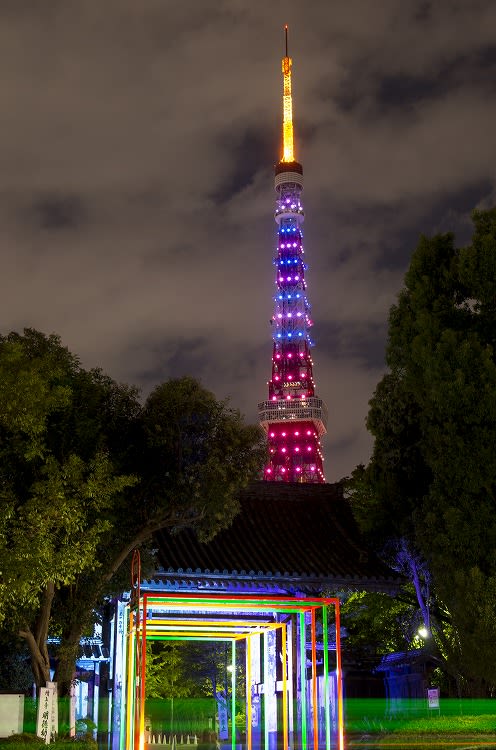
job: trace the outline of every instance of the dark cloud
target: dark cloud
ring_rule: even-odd
[[[305,242],[308,288],[315,328],[314,372],[318,390],[329,406],[329,431],[325,441],[327,479],[337,480],[369,457],[372,442],[364,427],[369,400],[383,372],[387,317],[420,234],[454,230],[460,245],[469,241],[471,208],[495,204],[496,5],[489,0],[384,1],[353,0],[337,5],[324,0],[250,3],[246,0],[142,0],[107,0],[103,3],[56,0],[27,2],[0,5],[0,81],[3,102],[0,153],[0,246],[2,253],[2,292],[0,304],[3,331],[30,326],[59,334],[86,366],[100,366],[117,379],[140,385],[144,395],[163,378],[190,373],[255,421],[258,402],[266,398],[272,351],[270,324],[275,279],[272,261],[276,240],[272,167],[279,157],[282,81],[283,23],[290,26],[297,155],[304,167]]]
[[[341,323],[333,322],[319,323],[316,335],[317,350],[315,355],[318,359],[319,344],[323,344],[334,359],[360,361],[363,368],[377,370],[385,367],[384,344],[387,331],[387,321],[376,323],[346,321]]]
[[[71,230],[75,230],[83,226],[85,219],[85,212],[81,198],[73,196],[47,195],[35,199],[32,207],[35,217],[35,221],[41,229],[50,231]]]
[[[245,130],[242,124],[231,123],[227,129],[220,135],[219,146],[229,154],[229,167],[222,184],[216,186],[216,190],[212,196],[214,203],[222,204],[232,200],[235,195],[244,191],[254,180],[259,172],[265,169],[274,160],[274,155],[277,151],[278,145],[275,139],[271,139],[271,133],[266,130],[258,129]]]

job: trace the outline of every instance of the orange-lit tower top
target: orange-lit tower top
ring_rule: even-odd
[[[294,141],[293,130],[292,107],[291,72],[292,60],[288,55],[288,27],[286,24],[285,29],[285,56],[282,60],[283,84],[283,149],[282,162],[294,162]]]
[[[295,160],[293,132],[291,74],[292,61],[288,54],[288,30],[285,26],[286,53],[282,61],[283,83],[283,100],[282,157],[275,167],[277,246],[273,262],[276,268],[274,310],[271,322],[273,342],[272,376],[268,384],[268,400],[259,403],[259,420],[268,437],[269,460],[264,472],[264,480],[271,481],[320,483],[325,481],[320,438],[326,433],[327,411],[325,403],[316,395],[313,377],[313,363],[310,351],[312,344],[309,332],[311,326],[310,307],[306,294],[303,230],[304,213],[301,198],[303,187],[303,170],[301,164]]]

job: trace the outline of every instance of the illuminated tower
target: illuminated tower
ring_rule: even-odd
[[[315,395],[310,348],[312,343],[308,332],[312,322],[309,316],[310,308],[306,294],[305,269],[302,226],[304,215],[301,199],[303,184],[303,169],[294,156],[291,80],[292,60],[288,55],[287,25],[285,31],[286,53],[282,61],[283,83],[283,144],[282,157],[275,168],[277,251],[274,261],[276,269],[276,291],[272,327],[273,339],[272,376],[269,382],[269,399],[259,404],[259,420],[268,437],[269,462],[264,471],[264,480],[271,481],[320,483],[325,482],[323,470],[320,437],[326,433],[327,410],[323,401]]]

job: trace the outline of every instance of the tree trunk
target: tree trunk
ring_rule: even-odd
[[[74,627],[69,636],[63,638],[59,651],[57,664],[54,678],[57,683],[58,693],[59,697],[69,697],[71,693],[71,688],[75,675],[75,664],[79,654],[79,644],[82,633],[82,628],[78,627]]]
[[[26,641],[30,652],[32,670],[37,690],[46,685],[50,680],[50,664],[47,644],[48,630],[50,619],[51,609],[55,591],[53,582],[49,582],[46,587],[41,599],[39,616],[33,632],[28,625],[18,631],[18,635]]]

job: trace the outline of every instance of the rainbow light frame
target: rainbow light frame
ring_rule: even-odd
[[[236,643],[246,639],[246,682],[247,750],[253,750],[252,713],[254,682],[252,675],[252,650],[255,638],[265,643],[270,634],[280,630],[280,654],[284,655],[282,671],[281,699],[276,697],[277,683],[273,695],[276,706],[280,707],[280,724],[283,750],[288,750],[290,723],[292,718],[293,747],[303,750],[344,749],[343,698],[341,664],[339,600],[335,598],[302,597],[250,594],[223,594],[180,592],[142,592],[128,605],[125,630],[126,666],[123,682],[125,699],[121,707],[121,750],[145,750],[146,640],[198,640],[231,642],[232,664],[236,664]],[[289,705],[290,685],[294,672],[288,669],[288,657],[296,650],[297,680],[300,687],[298,711],[294,712]],[[331,607],[334,615],[334,633],[335,671],[331,672],[329,666],[329,611]],[[264,728],[258,748],[269,749],[268,712],[264,711]],[[263,682],[276,679],[274,673],[267,673],[267,645],[264,645]],[[331,720],[330,680],[335,680],[336,710]],[[235,724],[235,669],[232,675],[231,723]],[[323,652],[323,679],[317,677],[317,650]],[[311,655],[310,679],[307,678],[309,651]],[[232,732],[232,750],[235,750],[236,735]],[[317,631],[323,635],[318,643]],[[293,641],[288,643],[288,630]]]

